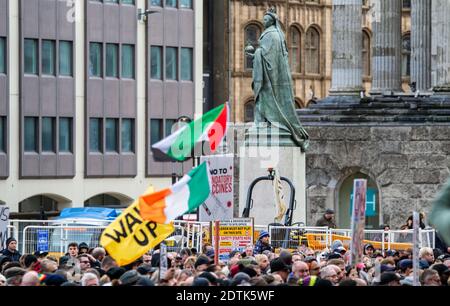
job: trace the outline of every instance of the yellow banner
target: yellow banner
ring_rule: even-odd
[[[160,224],[150,221],[145,221],[140,217],[139,208],[139,200],[135,200],[132,205],[122,212],[119,217],[106,228],[103,232],[100,241],[101,245],[106,249],[110,256],[112,256],[119,266],[123,266],[129,264],[138,259],[149,250],[157,245],[174,232],[174,226],[171,224]],[[146,195],[154,192],[153,187],[149,187],[145,193]]]

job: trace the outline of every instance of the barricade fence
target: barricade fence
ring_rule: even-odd
[[[14,220],[9,220],[8,235],[17,239],[18,247],[22,254],[33,253],[34,251],[47,248],[48,252],[62,255],[67,251],[67,247],[70,242],[85,242],[91,247],[99,246],[100,236],[109,223],[105,221],[97,222],[72,221],[66,222],[55,220]],[[341,240],[345,248],[349,249],[351,241],[351,229],[330,229],[323,227],[269,225],[254,225],[254,242],[256,243],[260,232],[264,230],[269,232],[271,245],[276,249],[282,249],[295,250],[303,246],[309,247],[316,252],[321,252],[331,247],[333,241]],[[201,252],[205,244],[211,244],[210,222],[182,221],[177,219],[174,223],[175,230],[165,241],[169,252],[178,252],[183,248],[194,248]],[[371,243],[377,249],[384,251],[391,249],[398,250],[405,250],[413,247],[412,234],[414,230],[393,230],[389,231],[379,230],[365,230],[363,243]],[[435,248],[435,229],[420,229],[419,246]]]

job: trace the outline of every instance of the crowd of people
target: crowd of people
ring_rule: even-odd
[[[127,266],[119,267],[113,258],[101,247],[91,248],[86,244],[69,243],[66,254],[60,258],[38,251],[33,254],[20,254],[17,250],[17,241],[13,238],[7,239],[7,246],[0,254],[0,286],[161,286],[350,286],[413,286],[413,269],[412,250],[401,251],[389,250],[382,252],[370,244],[364,245],[364,255],[360,263],[355,266],[349,265],[349,252],[339,240],[334,241],[329,249],[318,252],[303,244],[295,250],[274,250],[269,242],[270,234],[262,230],[255,245],[248,245],[243,251],[233,250],[226,261],[214,261],[214,248],[206,243],[201,250],[183,248],[177,252],[167,252],[167,268],[163,274],[160,269],[160,250],[157,248],[145,254],[139,259]],[[420,286],[448,286],[450,282],[450,258],[449,249],[441,250],[425,247],[420,250],[419,273]]]

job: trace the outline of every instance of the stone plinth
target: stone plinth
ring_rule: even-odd
[[[305,153],[302,153],[300,148],[295,146],[271,146],[266,144],[264,145],[250,145],[241,146],[240,151],[239,166],[240,170],[239,179],[239,216],[241,216],[246,205],[246,201],[250,184],[258,177],[269,175],[267,168],[274,168],[279,170],[280,176],[288,178],[294,186],[296,194],[295,199],[297,204],[293,214],[293,222],[306,222],[305,187]],[[277,212],[273,188],[273,181],[266,180],[258,183],[253,190],[252,196],[253,200],[253,206],[250,211],[250,217],[255,217],[255,225],[266,225],[273,222]],[[289,209],[290,188],[286,182],[283,182],[283,187],[286,205]],[[280,223],[284,224],[285,220],[284,217]]]

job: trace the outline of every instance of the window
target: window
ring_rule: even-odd
[[[301,35],[299,30],[295,27],[291,27],[290,32],[290,53],[289,55],[291,71],[296,73],[300,73],[301,71],[301,47],[300,49],[301,43]]]
[[[60,41],[59,44],[59,75],[66,76],[72,76],[73,74],[73,51],[72,42],[70,41]]]
[[[122,119],[121,134],[121,142],[122,152],[134,152],[134,119]]]
[[[105,3],[118,3],[118,0],[104,0]]]
[[[72,152],[72,118],[60,118],[59,121],[59,152]]]
[[[118,145],[117,147],[118,142],[118,138],[117,127],[118,129],[117,119],[106,119],[106,124],[105,128],[106,136],[105,134],[106,144],[106,151],[109,152],[118,152]]]
[[[151,0],[151,5],[153,6],[157,6],[161,7],[162,5],[162,0]]]
[[[90,152],[101,152],[102,150],[102,119],[98,118],[91,118],[90,120],[89,133],[89,146]]]
[[[24,44],[24,73],[29,74],[33,74],[37,75],[38,73],[38,40],[34,39],[25,39]]]
[[[2,116],[1,118],[0,116],[0,152],[6,152],[6,117]]]
[[[106,44],[106,77],[113,77],[117,78],[118,76],[118,45],[116,44]]]
[[[363,40],[362,58],[363,62],[363,75],[366,76],[370,76],[371,74],[371,47],[370,38],[369,34],[365,31],[363,31],[363,36],[362,34]]]
[[[6,66],[7,68],[6,61],[6,40],[4,37],[0,37],[0,73],[6,73]]]
[[[103,76],[102,69],[103,71],[102,60],[103,62],[102,55],[102,44],[100,43],[90,43],[90,76],[97,77],[101,77]]]
[[[193,79],[193,64],[192,66],[193,58],[193,50],[190,48],[181,48],[181,80],[192,81]]]
[[[135,57],[134,49],[134,45],[122,45],[122,75],[120,75],[124,78],[134,79],[135,75],[135,64],[134,55]]]
[[[165,137],[166,137],[172,134],[172,129],[177,121],[176,119],[166,119],[165,122]]]
[[[177,57],[177,48],[170,47],[166,47],[166,79],[169,80],[177,80],[177,68],[178,64]]]
[[[180,8],[191,8],[192,10],[192,0],[180,0]]]
[[[404,3],[402,5],[404,9],[410,9],[411,7],[411,0],[405,0],[401,1]]]
[[[409,77],[410,75],[411,61],[411,45],[410,34],[407,34],[403,36],[402,43],[402,76],[405,77]]]
[[[245,46],[251,45],[255,49],[255,51],[258,46],[258,40],[261,34],[260,28],[257,25],[253,24],[249,24],[245,29]],[[249,56],[245,56],[245,69],[249,70],[253,69],[253,59]]]
[[[54,152],[55,150],[54,143],[55,133],[54,135],[55,129],[55,119],[50,117],[43,117],[42,120],[42,151],[45,152]]]
[[[177,6],[177,0],[166,0],[166,7],[171,7],[176,8]]]
[[[42,74],[45,75],[55,75],[55,57],[56,59],[55,52],[55,41],[49,40],[43,40],[42,43]]]
[[[160,141],[163,137],[163,120],[161,119],[151,119],[150,122],[150,141],[151,145],[152,145]]]
[[[135,1],[133,0],[122,0],[122,4],[134,5],[135,3]]]
[[[246,103],[244,107],[244,121],[247,122],[253,122],[254,120],[255,105],[253,101],[250,101]]]
[[[37,143],[38,127],[37,122],[38,124],[38,118],[36,117],[25,117],[24,136],[24,146],[25,152],[38,152]]]
[[[162,79],[162,47],[151,47],[151,78],[154,79]]]
[[[306,69],[306,73],[320,74],[320,35],[318,31],[314,28],[310,28],[306,34],[306,43],[305,45],[307,62]]]

